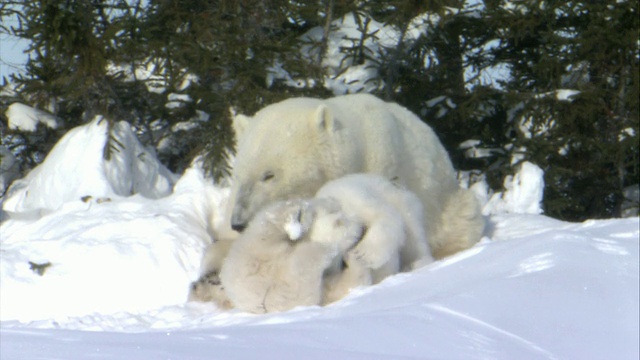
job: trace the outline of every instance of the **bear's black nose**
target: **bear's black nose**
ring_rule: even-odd
[[[246,224],[232,223],[231,225],[232,229],[238,232],[243,232],[246,228]]]

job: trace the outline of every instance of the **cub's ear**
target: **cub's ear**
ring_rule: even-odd
[[[241,114],[238,114],[233,117],[233,128],[235,133],[236,139],[237,140],[239,139],[246,130],[250,124],[251,118],[245,115]]]
[[[318,131],[328,132],[330,133],[335,132],[341,129],[342,127],[341,123],[334,117],[331,111],[325,104],[321,105],[314,111],[312,119],[313,123]]]

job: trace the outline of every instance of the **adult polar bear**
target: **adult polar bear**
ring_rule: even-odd
[[[424,205],[426,231],[433,257],[437,259],[470,247],[480,239],[485,224],[477,201],[470,191],[459,188],[449,156],[433,131],[410,111],[394,103],[387,103],[369,94],[354,94],[327,99],[293,98],[268,106],[257,112],[253,118],[241,115],[234,117],[234,127],[238,141],[228,213],[228,222],[235,231],[242,231],[257,212],[271,202],[298,197],[312,197],[326,182],[353,173],[371,173],[380,175],[416,193]]]

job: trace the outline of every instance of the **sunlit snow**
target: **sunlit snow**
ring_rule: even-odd
[[[38,124],[42,124],[52,129],[57,129],[59,125],[57,119],[51,114],[41,110],[36,109],[26,105],[17,102],[8,106],[5,114],[8,120],[8,125],[10,129],[26,131],[35,131]]]
[[[98,120],[68,132],[42,164],[19,182],[4,200],[4,220],[0,225],[0,318],[1,334],[0,359],[249,359],[262,358],[295,359],[635,359],[639,358],[639,218],[566,223],[540,215],[541,170],[525,164],[505,185],[507,191],[486,204],[488,226],[484,239],[475,247],[415,271],[392,276],[376,286],[356,289],[344,299],[326,307],[301,307],[285,313],[254,315],[233,311],[221,311],[211,304],[187,303],[188,284],[197,278],[201,254],[221,224],[229,189],[206,180],[197,162],[177,180],[134,140],[125,124],[116,125],[123,148],[107,161],[101,149],[106,140],[104,122]]]

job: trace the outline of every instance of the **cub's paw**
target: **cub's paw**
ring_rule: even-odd
[[[386,264],[390,260],[390,255],[387,253],[379,251],[375,246],[371,246],[361,241],[357,246],[352,249],[348,251],[348,255],[347,259],[351,262],[357,262],[370,269],[376,269]]]
[[[225,290],[220,280],[219,274],[215,271],[212,271],[202,276],[196,281],[191,283],[188,299],[190,301],[209,302],[213,302],[223,309],[228,309],[232,308],[232,305],[226,294]]]

